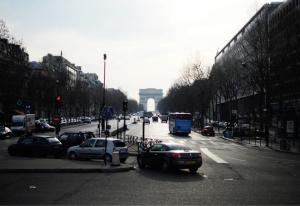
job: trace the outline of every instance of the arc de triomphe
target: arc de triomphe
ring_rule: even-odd
[[[155,111],[157,111],[157,106],[158,102],[162,99],[163,95],[162,89],[146,88],[148,89],[139,89],[139,104],[142,104],[144,108],[145,111],[147,111],[147,103],[148,99],[153,98],[155,103]]]

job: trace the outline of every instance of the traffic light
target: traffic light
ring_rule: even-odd
[[[123,111],[126,111],[128,108],[128,101],[123,101]]]
[[[59,95],[57,95],[55,99],[55,106],[56,108],[60,108],[61,106],[61,96]]]

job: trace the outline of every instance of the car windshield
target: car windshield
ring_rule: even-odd
[[[46,139],[49,141],[47,142],[52,143],[59,143],[60,141],[55,137],[51,137]]]
[[[170,150],[191,150],[191,148],[187,147],[189,146],[183,145],[169,145]]]

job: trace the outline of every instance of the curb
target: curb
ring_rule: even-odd
[[[127,165],[125,166],[120,166],[122,167],[116,166],[107,166],[110,168],[98,168],[100,169],[92,168],[77,168],[72,169],[68,168],[64,169],[0,169],[0,173],[105,173],[122,172],[126,172],[131,170],[135,170],[134,166]]]

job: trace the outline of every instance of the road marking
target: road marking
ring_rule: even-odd
[[[179,141],[180,143],[185,144],[185,141]]]
[[[247,160],[243,160],[234,158],[226,157],[229,159],[231,159],[239,161],[245,161]]]
[[[194,141],[190,140],[189,142],[193,144],[198,144]]]
[[[226,164],[229,163],[224,160],[220,158],[214,154],[210,152],[207,148],[201,148],[199,149],[209,157],[218,163],[224,163]]]
[[[174,141],[172,140],[167,141],[170,143],[174,143]]]

